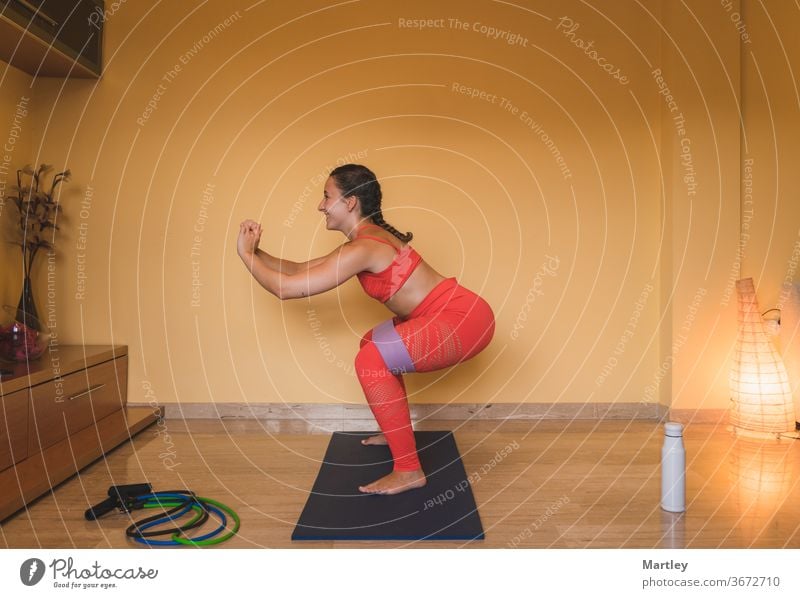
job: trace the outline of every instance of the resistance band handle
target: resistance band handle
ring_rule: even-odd
[[[85,518],[90,521],[95,520],[99,517],[118,507],[126,511],[130,511],[131,507],[135,507],[134,498],[139,495],[151,492],[151,486],[148,482],[147,483],[134,484],[110,486],[107,493],[109,498],[85,511]]]
[[[90,521],[95,520],[99,517],[107,513],[120,505],[119,497],[115,496],[112,496],[85,511],[85,518]]]
[[[109,487],[108,492],[108,496],[113,497],[119,497],[120,501],[124,503],[128,502],[137,496],[150,493],[152,488],[149,483],[141,483],[137,484],[119,485]]]

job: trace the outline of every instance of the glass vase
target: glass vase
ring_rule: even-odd
[[[14,363],[27,362],[38,359],[43,354],[47,347],[50,335],[43,330],[38,315],[32,293],[31,279],[27,276],[24,281],[21,296],[17,307],[4,306],[0,323],[0,360]]]
[[[38,313],[35,302],[32,289],[32,282],[30,276],[26,276],[23,282],[23,286],[16,313],[15,318],[18,322],[23,323],[26,327],[31,328],[37,331],[42,331],[42,327],[38,317]]]

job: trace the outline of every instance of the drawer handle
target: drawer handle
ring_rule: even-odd
[[[20,4],[33,13],[39,18],[45,21],[54,28],[59,24],[57,22],[45,14],[41,12],[39,8],[33,5],[29,2],[25,0],[16,0],[17,3]]]
[[[69,397],[68,400],[73,400],[81,397],[88,394],[105,386],[105,384],[103,383],[94,386],[78,394]]]

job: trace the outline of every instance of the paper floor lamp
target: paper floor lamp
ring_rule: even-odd
[[[796,282],[784,288],[781,315],[780,335],[783,359],[787,370],[789,382],[793,392],[794,402],[795,422],[800,422],[800,283]]]
[[[738,434],[778,434],[794,431],[794,413],[792,395],[785,367],[780,355],[765,332],[752,278],[736,281],[738,300],[738,332],[730,378],[731,404],[731,423]]]

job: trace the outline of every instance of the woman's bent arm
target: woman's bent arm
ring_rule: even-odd
[[[277,258],[260,249],[256,249],[256,255],[261,261],[265,265],[269,268],[288,275],[296,274],[301,268],[301,264],[288,260]]]
[[[252,252],[241,252],[240,257],[254,278],[269,292],[282,300],[309,296],[321,293],[336,287],[364,269],[368,254],[363,245],[356,246],[346,243],[321,260],[313,260],[314,265],[293,274],[288,274],[270,268]]]
[[[283,281],[289,277],[289,274],[269,267],[265,262],[257,258],[257,253],[247,253],[239,255],[248,270],[255,279],[269,292],[279,298],[282,298],[281,293],[281,289],[283,285]]]

